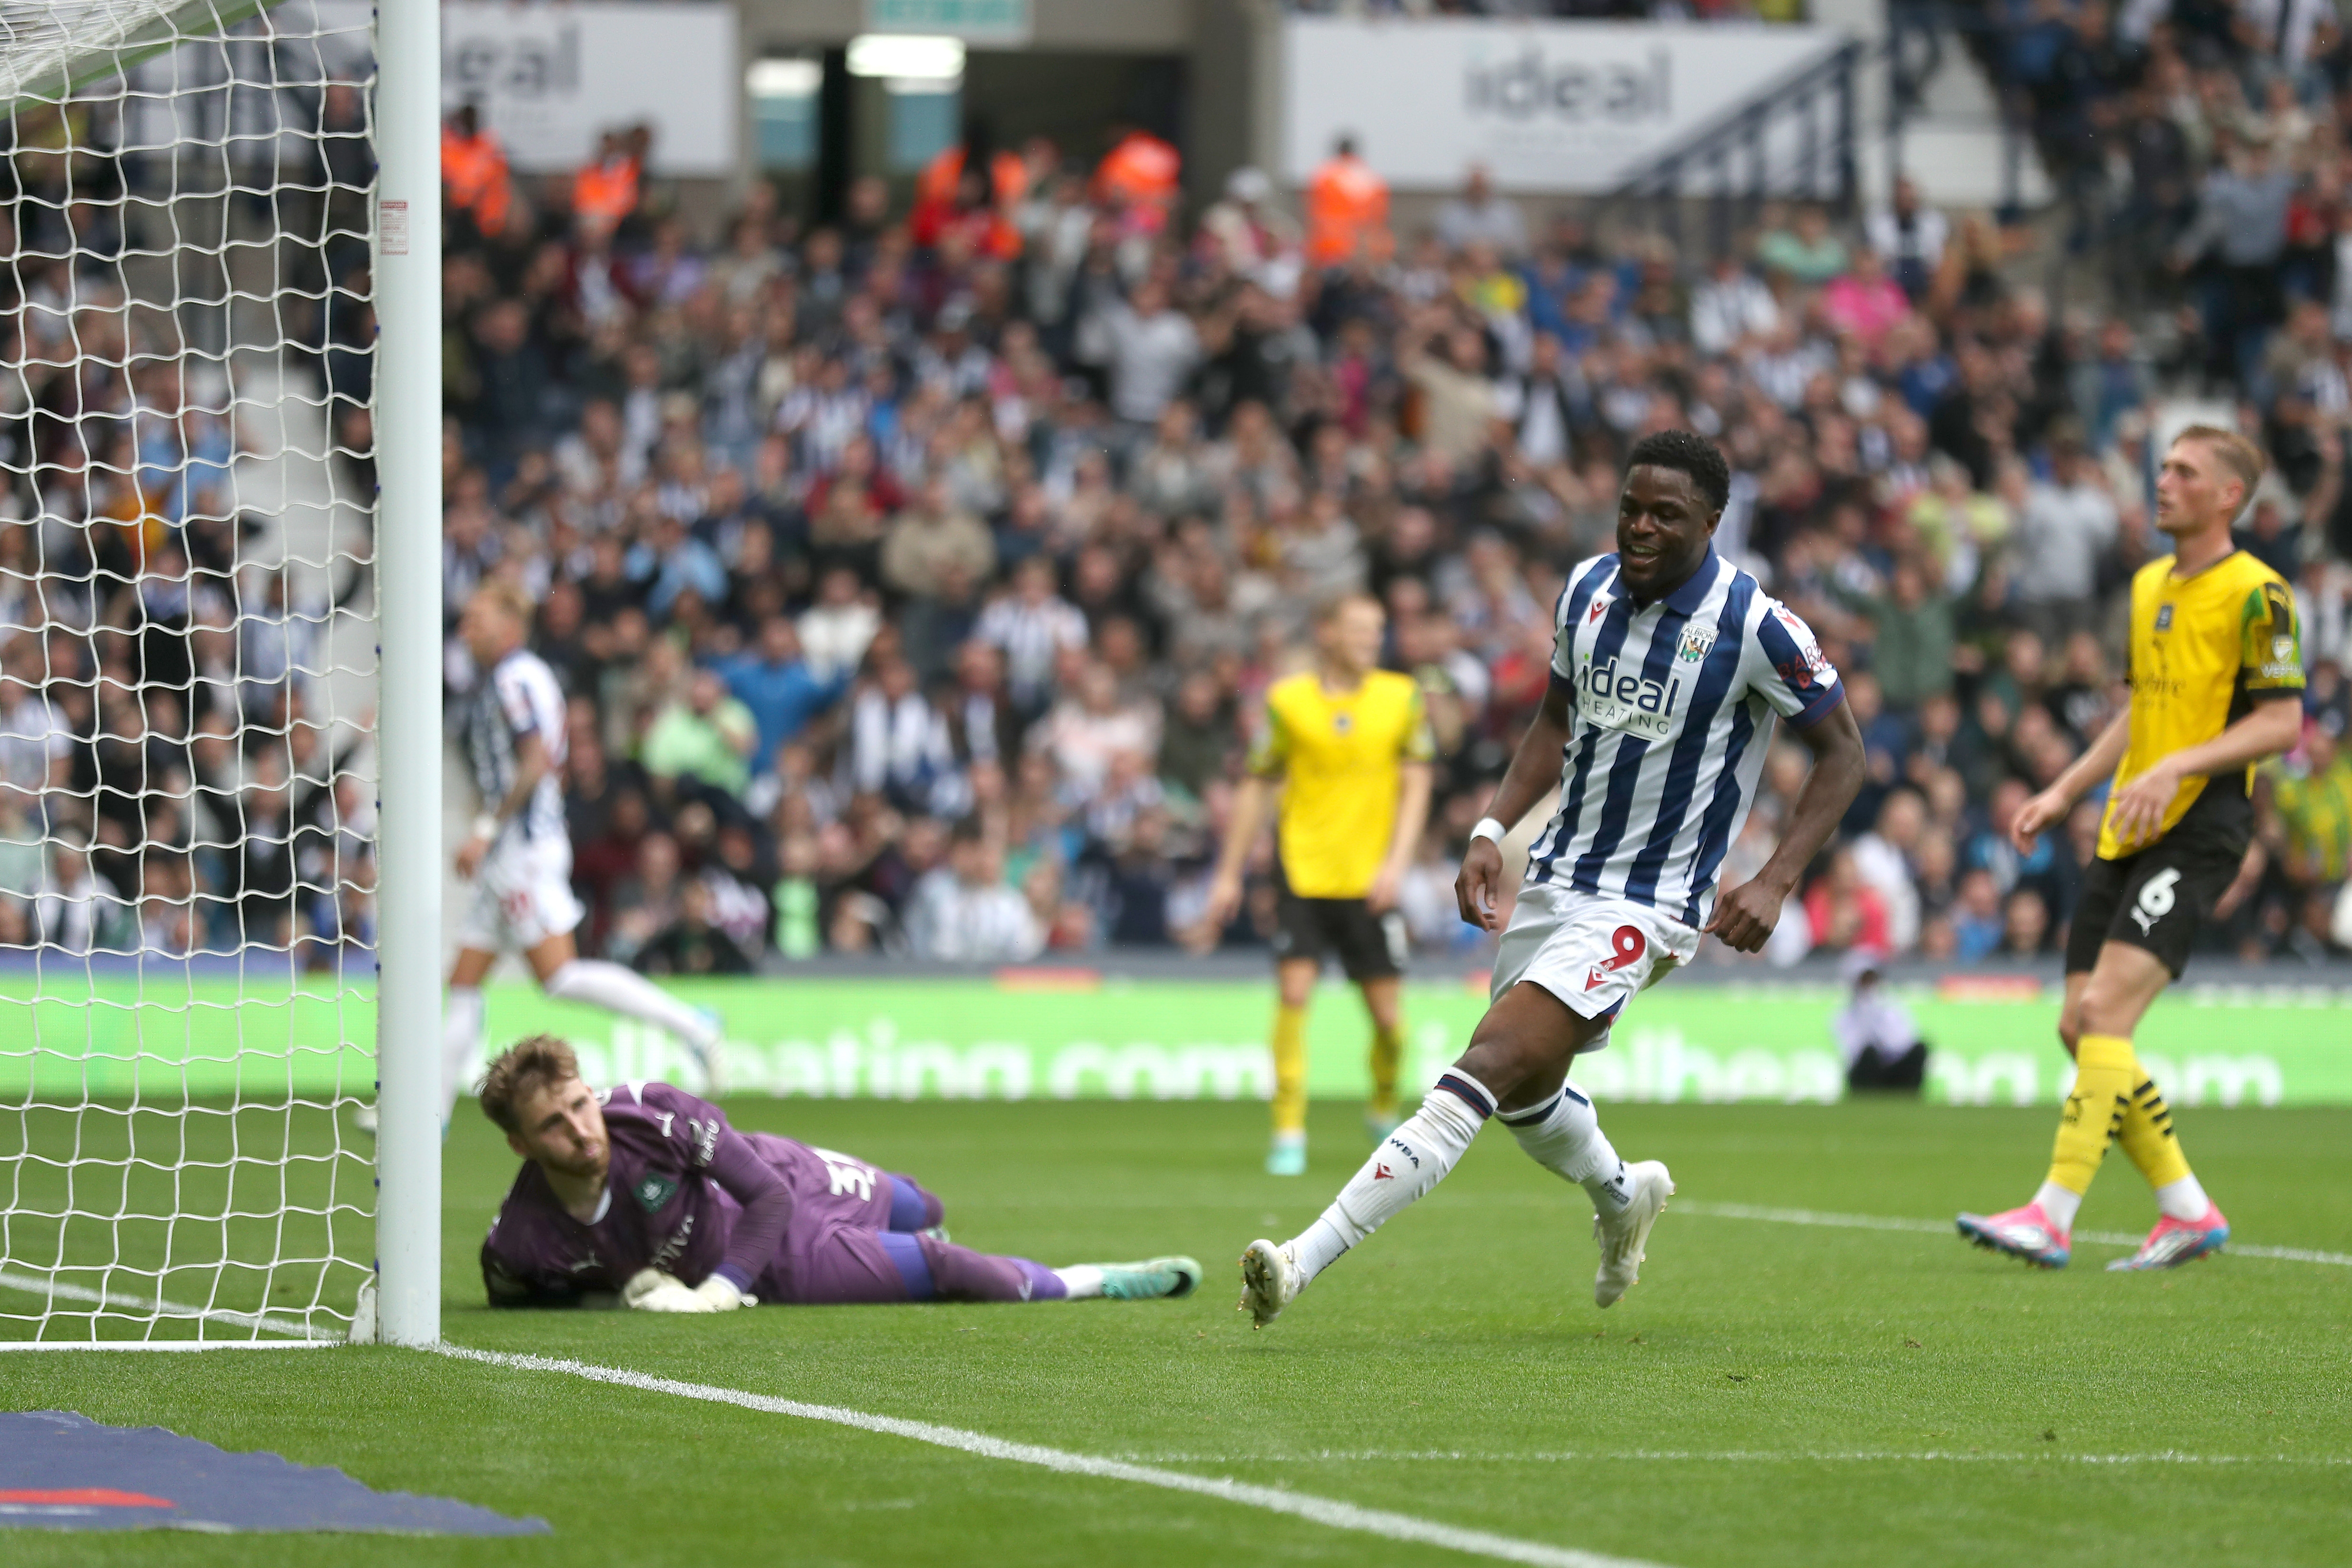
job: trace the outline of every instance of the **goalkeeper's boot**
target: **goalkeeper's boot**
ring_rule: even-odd
[[[376,1137],[379,1127],[379,1115],[376,1106],[373,1104],[362,1104],[355,1108],[353,1115],[354,1125],[359,1131],[372,1140]]]
[[[1395,1106],[1385,1108],[1371,1108],[1367,1110],[1365,1123],[1370,1142],[1376,1147],[1384,1142],[1402,1124],[1403,1118]]]
[[[1265,1169],[1268,1174],[1279,1176],[1297,1176],[1306,1173],[1307,1160],[1306,1133],[1299,1132],[1276,1132],[1266,1159]]]
[[[2127,1258],[2116,1259],[2105,1266],[2111,1271],[2135,1271],[2170,1268],[2221,1250],[2230,1237],[2230,1225],[2221,1211],[2209,1201],[2207,1215],[2195,1221],[2181,1221],[2168,1215],[2160,1218],[2136,1253]]]
[[[1287,1247],[1262,1238],[1252,1243],[1240,1259],[1244,1289],[1238,1308],[1252,1314],[1254,1328],[1262,1328],[1271,1323],[1302,1289],[1305,1282],[1297,1265]]]
[[[1183,1298],[1192,1293],[1202,1277],[1202,1266],[1191,1257],[1172,1256],[1129,1263],[1098,1265],[1102,1274],[1102,1294],[1106,1299],[1129,1300]]]
[[[1614,1304],[1638,1279],[1648,1236],[1675,1189],[1666,1166],[1658,1161],[1629,1163],[1625,1171],[1632,1195],[1622,1210],[1612,1215],[1596,1211],[1592,1231],[1601,1249],[1601,1261],[1595,1276],[1593,1292],[1596,1305],[1603,1310]]]
[[[2065,1267],[2071,1258],[2071,1232],[2057,1226],[2038,1202],[1990,1216],[1963,1213],[1957,1217],[1958,1233],[1979,1247],[2021,1259],[2037,1267],[2054,1269]]]

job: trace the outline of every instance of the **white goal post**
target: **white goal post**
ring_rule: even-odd
[[[439,1332],[441,703],[439,7],[436,0],[0,0],[0,1348],[436,1342]]]

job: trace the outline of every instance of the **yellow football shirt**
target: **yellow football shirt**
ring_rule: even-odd
[[[2114,800],[2123,788],[2166,756],[2214,739],[2267,693],[2301,691],[2305,684],[2291,590],[2281,576],[2252,555],[2240,550],[2191,577],[2177,576],[2171,555],[2150,563],[2137,573],[2132,583],[2129,735],[2102,823],[2098,856],[2114,860],[2148,847],[2145,841],[2126,847],[2116,839],[2112,824]],[[2252,764],[2229,775],[2185,777],[2162,817],[2160,838],[2197,807],[2197,816],[2241,837],[2250,827]]]
[[[1315,671],[1286,679],[1270,688],[1248,766],[1257,777],[1284,779],[1278,822],[1278,846],[1283,868],[1292,891],[1301,898],[1358,899],[1367,895],[1391,843],[1401,787],[1401,763],[1431,761],[1434,748],[1420,688],[1410,676],[1375,669],[1352,691],[1330,692]]]

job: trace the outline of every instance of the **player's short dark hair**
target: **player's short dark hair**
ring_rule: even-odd
[[[1669,429],[1644,437],[1634,445],[1627,459],[1626,471],[1640,466],[1652,466],[1679,470],[1688,476],[1714,510],[1719,512],[1728,501],[1730,476],[1727,463],[1715,444],[1687,430]]]
[[[521,1098],[546,1086],[580,1078],[578,1060],[571,1047],[559,1037],[542,1033],[515,1042],[491,1062],[476,1088],[484,1113],[504,1131],[512,1134],[520,1130],[515,1106]]]

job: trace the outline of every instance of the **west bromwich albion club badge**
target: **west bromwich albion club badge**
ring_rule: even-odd
[[[1704,658],[1716,642],[1717,636],[1717,628],[1709,626],[1694,625],[1685,627],[1681,637],[1676,657],[1683,660],[1696,662]]]

